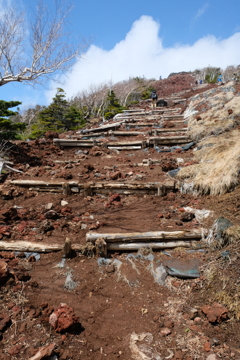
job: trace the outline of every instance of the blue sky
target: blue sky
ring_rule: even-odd
[[[67,97],[71,97],[80,92],[103,83],[114,82],[127,79],[134,76],[144,76],[150,78],[167,77],[170,72],[187,71],[210,65],[223,67],[240,64],[240,0],[210,0],[206,1],[198,0],[157,0],[153,1],[139,0],[92,0],[88,1],[76,0],[69,1],[65,2],[74,4],[74,9],[70,16],[70,29],[73,33],[73,37],[81,35],[88,39],[92,39],[90,47],[67,75],[61,78],[61,84],[46,81],[43,87],[35,87],[14,83],[2,86],[0,98],[6,100],[18,100],[23,102],[23,107],[27,108],[38,103],[45,105],[49,104],[58,86],[63,88],[67,93]],[[28,13],[38,0],[21,0],[20,5]],[[11,3],[15,0],[7,0]]]

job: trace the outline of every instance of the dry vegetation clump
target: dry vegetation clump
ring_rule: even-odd
[[[227,307],[233,317],[240,321],[240,288],[238,272],[240,262],[239,257],[236,246],[232,245],[227,248],[229,254],[227,257],[223,257],[221,252],[218,258],[208,264],[203,274],[206,280],[207,284],[203,287],[202,292],[202,296],[206,298],[209,291],[211,294],[211,302],[215,301]]]
[[[196,141],[204,137],[214,135],[218,135],[231,130],[239,125],[240,105],[239,97],[240,93],[236,90],[231,82],[222,87],[211,89],[201,94],[198,94],[192,97],[185,112],[185,117],[188,121],[189,136]]]
[[[232,190],[239,184],[240,160],[240,133],[237,129],[230,133],[221,135],[217,137],[210,137],[201,141],[199,144],[198,149],[194,153],[196,160],[200,163],[189,166],[183,168],[178,172],[177,177],[180,180],[190,179],[188,180],[193,183],[193,190],[197,191],[200,194],[220,195]]]
[[[224,230],[222,236],[224,244],[227,245],[238,243],[240,242],[240,225],[234,225],[229,227]]]

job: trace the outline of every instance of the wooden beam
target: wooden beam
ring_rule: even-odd
[[[192,246],[192,242],[176,241],[172,242],[159,242],[139,243],[141,242],[135,243],[127,243],[129,244],[123,243],[111,243],[107,244],[107,250],[114,251],[136,251],[140,249],[141,248],[149,248],[157,250],[164,249],[180,247],[186,247],[188,248]]]
[[[96,233],[86,233],[86,241],[94,243],[99,238],[103,238],[108,243],[126,242],[129,243],[137,241],[140,242],[153,241],[153,242],[161,240],[165,242],[172,240],[176,241],[181,240],[181,241],[185,240],[189,241],[194,240],[200,240],[202,237],[202,232],[199,230],[187,230],[183,231],[174,231],[170,232],[162,231],[138,232],[128,233],[104,233],[100,234]]]

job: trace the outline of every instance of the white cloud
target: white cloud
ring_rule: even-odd
[[[97,85],[111,81],[114,83],[122,80],[126,80],[130,77],[141,76],[158,79],[160,75],[165,78],[172,72],[195,70],[209,65],[225,68],[229,65],[235,65],[239,64],[240,56],[240,32],[236,33],[227,39],[218,39],[214,36],[210,35],[200,39],[191,45],[186,45],[182,44],[167,48],[163,48],[161,37],[159,35],[160,24],[155,21],[151,16],[142,16],[139,20],[135,21],[130,31],[122,41],[116,44],[109,52],[94,45],[93,44],[80,60],[76,63],[71,72],[65,77],[61,79],[62,84],[59,86],[64,88],[68,98],[83,90],[87,90],[92,84]],[[57,85],[52,82],[53,90],[47,92],[49,102],[55,94]]]

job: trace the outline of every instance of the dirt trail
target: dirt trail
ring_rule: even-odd
[[[240,263],[236,247],[230,246],[225,258],[221,250],[214,252],[202,245],[195,248],[178,248],[152,252],[150,248],[139,252],[108,252],[108,260],[98,260],[90,246],[86,248],[84,254],[76,253],[71,259],[62,259],[62,252],[36,255],[27,259],[23,253],[17,253],[0,252],[1,307],[0,322],[0,360],[17,359],[31,359],[42,348],[49,351],[49,359],[163,359],[206,359],[240,359],[238,324],[230,300],[217,292],[223,289],[229,275],[233,279]],[[199,230],[211,227],[216,218],[223,215],[235,224],[240,218],[237,200],[238,188],[232,193],[216,197],[201,197],[181,193],[177,187],[163,196],[146,192],[127,195],[115,189],[103,193],[99,190],[89,192],[89,184],[97,183],[106,184],[132,184],[161,183],[176,180],[168,172],[179,167],[193,164],[193,145],[186,152],[179,144],[163,145],[154,143],[137,150],[116,150],[108,148],[108,142],[137,141],[148,141],[154,131],[165,129],[177,131],[168,133],[155,133],[155,137],[170,138],[177,135],[185,135],[186,124],[164,119],[163,114],[154,117],[148,105],[143,105],[148,113],[137,118],[136,123],[148,122],[150,126],[133,128],[124,123],[116,130],[125,132],[136,131],[143,133],[136,136],[106,134],[98,140],[102,143],[90,148],[78,147],[56,147],[51,138],[28,142],[18,142],[9,155],[23,174],[11,173],[1,186],[0,236],[2,241],[29,241],[41,244],[63,244],[68,237],[73,245],[86,245],[86,233],[125,233],[129,232]],[[57,192],[40,191],[14,185],[13,180],[44,181],[50,183],[74,181],[84,186],[84,192],[64,194],[63,190]],[[184,271],[200,270],[199,276],[183,278],[168,275],[163,281],[159,274],[161,264],[168,268],[175,264],[184,264]],[[203,221],[183,209],[187,207],[212,210],[211,215]],[[62,311],[64,315],[59,330],[48,322],[54,311],[55,317]],[[204,89],[187,90],[178,95],[185,98]],[[81,134],[68,133],[60,138],[83,139]],[[73,309],[59,307],[63,302]],[[180,106],[179,115],[184,109],[184,102]],[[174,108],[179,108],[179,104],[170,104]],[[55,344],[51,349],[46,347]]]

